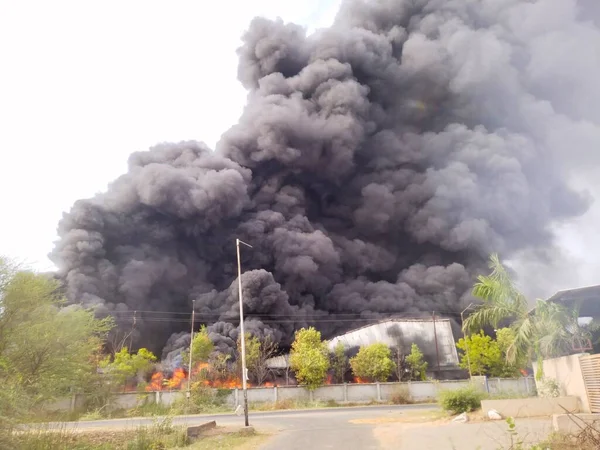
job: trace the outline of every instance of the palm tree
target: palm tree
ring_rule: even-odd
[[[578,311],[570,311],[558,304],[537,300],[534,308],[530,308],[527,299],[518,289],[496,254],[491,254],[489,266],[492,271],[489,275],[480,275],[473,289],[473,295],[483,301],[470,316],[464,321],[463,330],[476,332],[486,326],[498,327],[502,322],[509,322],[515,338],[507,351],[507,359],[510,364],[520,360],[527,360],[531,362],[535,358],[538,364],[537,378],[543,377],[542,362],[544,358],[554,357],[567,353],[571,350],[575,338],[586,339],[589,335],[589,331],[578,324]]]

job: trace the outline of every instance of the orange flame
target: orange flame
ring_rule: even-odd
[[[184,386],[188,376],[187,372],[181,368],[177,368],[173,373],[172,377],[167,379],[162,372],[155,372],[152,376],[150,382],[146,387],[146,391],[158,391],[176,389],[180,389]],[[215,388],[232,389],[242,387],[241,378],[229,376],[226,378],[213,380],[205,379],[200,382],[206,386]],[[192,371],[192,377],[202,372],[209,373],[212,368],[210,364],[205,362],[199,362]],[[251,386],[249,382],[246,386]]]
[[[328,385],[332,384],[332,378],[333,378],[332,374],[327,374],[326,381],[325,379],[325,384]]]
[[[264,385],[264,387],[274,387],[274,383],[270,382],[265,382]]]
[[[242,386],[241,380],[234,378],[229,377],[229,378],[222,380],[204,380],[202,383],[207,386],[214,388],[223,389],[230,389],[241,388]],[[250,383],[247,383],[247,386],[250,386]]]
[[[368,381],[359,377],[354,377],[354,382],[358,384],[363,384],[368,383]]]
[[[187,379],[187,375],[185,371],[180,368],[176,368],[172,377],[172,378],[168,380],[166,384],[168,388],[172,389],[176,389],[180,388],[183,382]]]
[[[146,386],[146,391],[159,391],[163,388],[162,384],[164,377],[162,372],[156,372],[152,375],[150,383]]]

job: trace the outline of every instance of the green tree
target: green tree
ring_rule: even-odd
[[[127,347],[123,347],[120,351],[115,354],[114,358],[108,357],[103,360],[100,365],[109,376],[114,384],[121,386],[125,385],[128,381],[132,381],[137,378],[138,380],[151,371],[157,359],[155,355],[145,348],[141,348],[135,353],[130,353]]]
[[[224,380],[228,379],[233,376],[239,376],[240,371],[236,373],[232,373],[232,368],[230,362],[232,355],[218,352],[213,352],[209,360],[209,366],[207,371],[202,371],[199,373],[200,377],[204,377],[213,378],[219,380]]]
[[[417,344],[413,343],[411,346],[411,350],[410,354],[406,356],[405,361],[410,373],[412,381],[426,381],[426,371],[429,364],[424,360],[424,356]]]
[[[507,352],[514,341],[514,331],[510,328],[503,328],[496,331],[496,341],[490,336],[484,334],[482,330],[478,333],[459,340],[457,344],[457,348],[462,351],[460,363],[460,367],[469,370],[469,361],[471,373],[478,375],[485,375],[493,377],[512,377],[517,375],[520,368],[525,367],[526,361],[522,357],[513,363],[508,362]]]
[[[332,367],[333,371],[334,379],[336,383],[343,383],[346,372],[348,368],[348,359],[345,352],[345,348],[342,342],[340,340],[336,345],[333,352],[332,357]]]
[[[208,361],[212,352],[214,351],[214,344],[210,338],[206,326],[202,326],[199,331],[194,334],[192,345],[192,367],[195,367],[199,363]],[[189,364],[190,351],[189,353],[189,346],[188,349],[182,353],[182,361],[186,368]]]
[[[534,308],[530,309],[527,299],[517,288],[507,271],[501,263],[497,255],[493,254],[490,259],[491,274],[479,276],[473,290],[474,295],[483,301],[462,325],[464,330],[477,331],[487,326],[498,328],[501,323],[509,322],[515,338],[506,350],[506,356],[509,363],[514,364],[523,359],[530,361],[537,359],[538,365],[537,378],[543,378],[542,359],[567,354],[574,339],[586,339],[591,335],[588,330],[578,325],[576,311],[570,311],[558,304],[537,300]]]
[[[278,347],[269,335],[261,340],[258,336],[253,336],[249,333],[246,333],[246,339],[245,343],[246,349],[246,366],[248,370],[248,375],[250,379],[258,385],[262,385],[267,379],[269,372],[267,361],[277,353]],[[241,354],[241,343],[238,338],[238,355]]]
[[[19,270],[19,264],[7,257],[0,255],[0,299],[3,296],[6,289],[16,274]]]
[[[353,374],[357,377],[371,381],[375,381],[382,382],[387,380],[391,374],[394,368],[394,364],[391,358],[391,350],[383,343],[375,343],[368,346],[360,348],[356,356],[350,359],[350,364],[352,368]]]
[[[324,383],[330,364],[327,346],[321,339],[321,333],[312,327],[305,329],[297,330],[290,354],[290,365],[299,383],[305,385],[310,389],[314,389]]]
[[[67,306],[60,294],[58,283],[49,277],[29,272],[21,272],[6,270],[7,264],[2,262],[0,269],[1,274],[0,302],[0,361],[4,369],[0,373],[3,383],[13,385],[39,401],[61,395],[73,388],[81,390],[95,370],[95,355],[100,353],[105,336],[114,324],[110,319],[99,320],[95,318],[93,311],[74,305]]]
[[[511,363],[508,358],[508,350],[514,342],[515,337],[514,330],[508,327],[507,327],[496,330],[496,341],[502,356],[497,366],[492,367],[490,371],[490,376],[504,377],[508,378],[518,376],[519,372],[519,369],[524,369],[528,364],[526,355],[517,355],[516,359]]]
[[[497,342],[487,335],[481,330],[480,332],[459,340],[456,347],[463,352],[461,356],[460,367],[468,370],[470,365],[470,370],[473,375],[490,375],[491,367],[498,367],[502,364],[503,356]]]
[[[252,379],[253,375],[251,368],[253,368],[259,359],[260,349],[260,340],[247,331],[245,334],[245,358],[248,380]],[[236,368],[237,375],[240,376],[242,368],[241,351],[241,340],[238,336],[237,343]]]

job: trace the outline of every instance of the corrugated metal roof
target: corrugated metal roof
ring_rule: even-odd
[[[268,359],[266,363],[268,368],[275,369],[284,369],[288,367],[289,365],[289,354],[284,354],[286,355],[281,355]]]
[[[366,346],[380,341],[391,347],[401,347],[403,352],[408,353],[412,343],[416,343],[424,354],[432,370],[437,364],[437,355],[435,345],[435,334],[437,334],[437,338],[440,366],[444,367],[457,366],[459,362],[450,320],[441,318],[435,320],[435,333],[432,319],[405,319],[400,318],[385,320],[379,323],[364,326],[347,332],[328,341],[328,346],[330,350],[334,349],[338,342],[342,342],[346,348]],[[289,361],[288,355],[282,355],[270,359],[267,363],[269,367],[282,369],[286,368]]]
[[[367,346],[377,342],[382,342],[391,347],[401,347],[403,352],[409,353],[411,343],[416,343],[424,354],[432,369],[437,363],[437,357],[435,345],[435,337],[437,333],[437,344],[439,355],[440,366],[457,366],[459,362],[450,319],[435,319],[435,332],[434,328],[434,321],[430,319],[391,319],[353,330],[332,339],[327,344],[332,351],[339,341],[347,348]]]

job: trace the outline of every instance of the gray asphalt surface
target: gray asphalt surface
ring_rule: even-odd
[[[434,410],[439,408],[435,405],[400,405],[396,406],[374,406],[338,408],[330,408],[303,410],[287,410],[267,412],[249,412],[250,425],[272,428],[284,428],[296,426],[303,423],[313,425],[317,422],[328,418],[335,418],[342,420],[393,411],[421,410]],[[130,418],[72,422],[50,423],[49,427],[63,427],[71,429],[115,429],[132,428],[152,425],[156,419],[145,417],[143,418]],[[215,420],[219,426],[244,426],[244,416],[233,414],[216,414],[214,415],[185,415],[172,417],[173,425],[192,426]]]
[[[355,450],[494,450],[507,447],[510,438],[505,421],[460,424],[446,421],[434,421],[428,413],[439,408],[435,405],[403,405],[399,406],[383,406],[261,412],[250,413],[250,424],[258,430],[273,435],[260,450],[327,450],[332,449]],[[120,429],[153,424],[154,419],[148,418],[122,419],[64,423],[59,426],[78,429]],[[551,430],[550,419],[516,419],[517,430],[522,438],[531,443],[544,439]],[[191,426],[215,420],[218,426],[241,427],[244,423],[243,415],[226,414],[207,416],[178,416],[172,419],[174,424]],[[413,420],[418,414],[426,418],[418,423]]]

